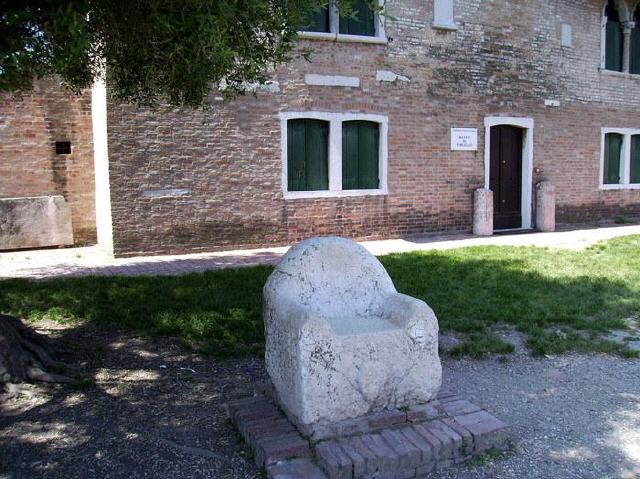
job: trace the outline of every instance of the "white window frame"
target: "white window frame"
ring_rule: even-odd
[[[285,199],[318,198],[358,196],[388,195],[387,180],[388,146],[388,117],[384,115],[357,113],[340,113],[308,111],[300,112],[281,112],[279,116],[281,125],[281,188]],[[288,191],[288,160],[287,121],[296,119],[314,119],[329,122],[329,144],[328,153],[329,189],[316,191]],[[379,166],[379,189],[342,190],[342,123],[355,120],[376,122],[379,126],[379,150],[378,154]]]
[[[331,0],[329,0],[329,26],[330,32],[321,32],[299,31],[298,36],[303,39],[358,43],[384,44],[388,43],[385,30],[385,18],[377,13],[374,14],[375,22],[375,36],[344,34],[339,33],[339,14],[337,9]],[[385,0],[378,0],[379,7],[384,7]]]
[[[630,183],[631,157],[631,136],[640,135],[640,129],[626,128],[602,128],[601,133],[601,147],[600,162],[599,185],[599,190],[640,189],[640,183]],[[620,173],[621,183],[615,184],[604,184],[604,156],[605,136],[610,133],[616,133],[623,136],[622,155],[620,163]]]

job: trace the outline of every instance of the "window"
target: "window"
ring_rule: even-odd
[[[309,191],[328,190],[328,153],[329,125],[327,121],[308,119],[289,120],[287,127],[287,155],[288,191]]]
[[[640,4],[635,8],[634,21],[635,27],[631,30],[630,53],[630,73],[635,74],[640,74]]]
[[[630,160],[631,164],[630,169],[630,184],[640,184],[640,134],[636,134],[631,136],[631,143]]]
[[[368,121],[347,121],[342,123],[342,190],[375,189],[379,188],[379,127],[377,123]]]
[[[604,184],[619,184],[621,177],[620,172],[622,151],[623,139],[624,139],[623,135],[616,133],[608,133],[605,135],[604,156]]]
[[[329,10],[328,5],[313,11],[310,16],[309,23],[304,26],[304,31],[309,32],[330,32],[330,21]]]
[[[614,0],[609,0],[605,8],[603,21],[604,29],[604,69],[621,72],[623,71],[623,48],[624,42],[623,27],[618,9]]]
[[[433,27],[438,28],[452,30],[457,29],[454,18],[453,0],[434,0],[434,18]]]
[[[348,113],[302,112],[280,113],[281,125],[282,157],[282,188],[285,199],[340,196],[378,195],[387,193],[386,181],[387,169],[387,117],[380,115]]]
[[[382,19],[373,10],[370,5],[370,0],[351,0],[352,15],[341,16],[334,0],[329,0],[327,6],[311,11],[308,23],[300,34],[302,38],[333,39],[347,41],[358,41],[376,43],[386,43]]]
[[[370,6],[367,0],[352,0],[352,6],[354,14],[355,15],[346,17],[340,16],[339,23],[339,33],[344,34],[370,36],[375,36],[375,15]]]
[[[602,173],[601,184],[601,189],[640,188],[640,130],[634,129],[626,129],[604,128],[602,131],[602,150],[601,169]]]
[[[56,155],[66,155],[71,154],[71,142],[69,141],[56,141],[55,143],[55,147]]]

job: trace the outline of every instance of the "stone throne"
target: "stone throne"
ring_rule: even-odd
[[[431,308],[424,302],[397,292],[389,276],[380,262],[354,241],[337,237],[324,237],[306,240],[292,247],[277,266],[264,287],[264,312],[266,343],[266,367],[272,381],[276,400],[293,423],[307,436],[312,436],[316,427],[365,415],[386,409],[400,409],[433,400],[441,385],[441,366],[438,354],[438,322]]]

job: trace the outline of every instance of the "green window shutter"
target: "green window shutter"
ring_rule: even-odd
[[[630,183],[640,183],[640,135],[632,135],[631,138],[631,146]]]
[[[623,140],[623,136],[615,133],[609,133],[605,135],[604,156],[604,184],[620,184],[620,168]]]
[[[287,121],[287,183],[288,191],[307,191],[328,190],[328,149],[329,127],[328,123],[320,120],[301,119]]]
[[[343,122],[342,159],[342,190],[369,189],[379,189],[379,178],[379,126],[376,122],[362,121],[349,121]]]
[[[314,32],[330,32],[329,14],[328,5],[314,10],[310,13],[308,23],[303,29],[303,31]]]
[[[638,13],[636,13],[636,26],[632,29],[631,38],[630,61],[630,73],[635,74],[640,74],[640,7],[638,7]]]
[[[618,71],[622,72],[623,56],[623,30],[620,22],[609,19],[606,25],[606,48],[605,67],[607,70]]]
[[[369,4],[368,0],[353,0],[351,4],[355,16],[344,17],[340,16],[339,27],[339,33],[366,36],[375,36],[375,14]]]

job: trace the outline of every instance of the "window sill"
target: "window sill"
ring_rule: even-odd
[[[620,72],[612,70],[608,70],[603,68],[600,68],[600,73],[606,76],[616,77],[621,78],[625,78],[637,80],[640,80],[640,74],[624,72]]]
[[[600,185],[599,189],[602,190],[636,190],[640,189],[640,184],[635,183],[637,184],[610,184]]]
[[[388,44],[388,39],[385,37],[381,37],[357,35],[340,34],[325,32],[297,32],[300,39],[315,40],[330,41],[348,43],[354,43],[377,44],[383,45]]]
[[[330,191],[326,190],[320,191],[283,192],[284,200],[290,200],[298,199],[329,198],[358,197],[365,196],[381,196],[388,195],[388,190],[377,189],[375,190],[352,190]]]
[[[459,27],[456,23],[448,24],[433,23],[432,26],[433,29],[447,31],[456,31],[460,28]]]

